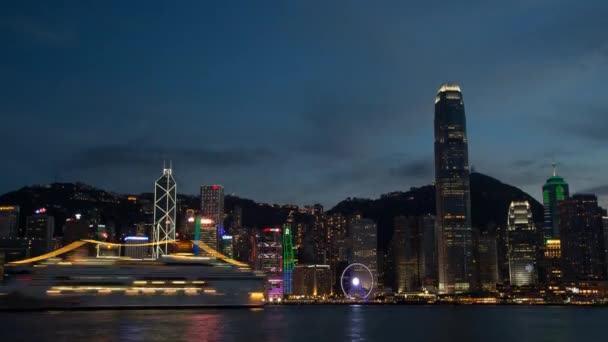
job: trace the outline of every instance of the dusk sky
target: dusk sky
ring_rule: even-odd
[[[26,185],[80,181],[115,192],[153,192],[153,182],[162,173],[163,159],[172,159],[179,192],[195,194],[201,184],[223,184],[227,192],[264,202],[306,204],[318,202],[330,207],[348,196],[377,197],[383,193],[429,184],[434,180],[433,151],[434,96],[440,84],[449,80],[462,86],[467,118],[470,162],[477,171],[519,187],[540,200],[541,186],[551,174],[551,161],[557,160],[559,173],[570,183],[571,192],[595,191],[605,207],[608,197],[608,4],[605,0],[571,1],[547,0],[504,1],[388,2],[376,1],[50,1],[40,2],[18,1],[0,4],[0,100],[2,159],[0,194]]]

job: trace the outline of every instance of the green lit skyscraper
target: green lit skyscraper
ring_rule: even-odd
[[[559,226],[558,203],[568,198],[569,196],[569,187],[563,178],[557,175],[555,162],[553,165],[553,174],[546,182],[543,187],[544,222],[543,227],[544,235],[545,239],[557,239],[560,237]]]
[[[475,284],[475,274],[473,235],[471,220],[469,167],[468,158],[468,149],[464,103],[460,87],[456,84],[443,84],[436,95],[434,124],[435,134],[436,213],[438,237],[439,293],[451,294],[472,291]]]

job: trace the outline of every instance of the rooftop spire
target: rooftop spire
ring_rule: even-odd
[[[555,161],[553,163],[552,161],[553,175],[554,177],[557,176],[556,167],[557,165]]]

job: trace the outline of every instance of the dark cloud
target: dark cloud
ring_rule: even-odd
[[[120,167],[157,167],[165,161],[171,161],[186,166],[195,166],[211,168],[241,167],[250,166],[276,158],[277,154],[269,150],[261,148],[220,149],[200,148],[149,146],[117,145],[90,147],[77,153],[59,165],[59,169],[80,170]]]
[[[598,195],[608,195],[608,185],[600,185],[592,187],[590,187],[585,189],[580,193],[590,193]]]
[[[406,163],[400,166],[393,168],[389,170],[390,175],[400,178],[411,179],[417,179],[422,178],[429,179],[433,177],[434,173],[434,168],[432,160],[414,160]]]

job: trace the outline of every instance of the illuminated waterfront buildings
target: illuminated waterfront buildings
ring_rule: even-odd
[[[596,196],[592,194],[575,194],[570,198],[560,202],[558,206],[559,214],[559,226],[562,250],[564,278],[568,281],[589,280],[598,280],[605,279],[606,273],[603,236],[602,231],[602,213],[598,205]]]
[[[537,235],[537,231],[533,221],[530,205],[527,201],[514,201],[509,205],[507,239],[508,237],[508,250],[510,285],[515,287],[528,286],[536,286],[538,283],[538,269],[537,256],[538,250],[537,243],[538,239]]]
[[[468,147],[464,103],[460,87],[455,84],[443,84],[439,89],[435,99],[435,117],[434,121],[435,131],[435,166],[436,210],[438,229],[438,248],[439,292],[448,294],[469,292],[474,284],[474,259],[473,232],[471,220],[470,197],[470,186],[468,156]]]
[[[204,186],[201,186],[200,190],[201,204],[201,215],[212,220],[216,226],[215,239],[214,243],[210,240],[214,237],[212,235],[207,239],[210,247],[217,249],[219,245],[218,236],[218,230],[223,230],[224,212],[224,188],[220,185],[208,185]],[[208,229],[204,233],[210,233]]]
[[[546,182],[543,186],[544,223],[543,227],[544,237],[546,239],[557,239],[560,237],[559,224],[558,203],[568,198],[569,196],[569,186],[562,177],[557,175],[555,162],[553,165],[553,174]]]

